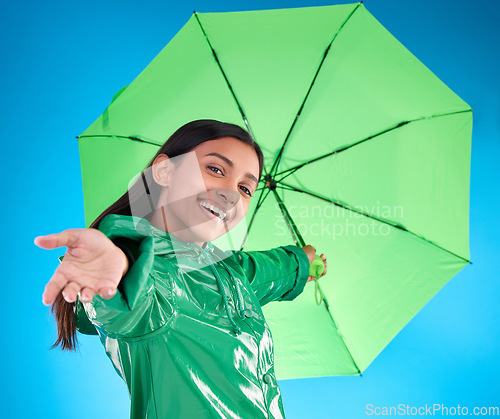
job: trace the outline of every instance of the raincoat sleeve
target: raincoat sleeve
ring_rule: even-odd
[[[75,325],[81,324],[83,334],[88,325],[83,315],[87,317],[96,329],[100,330],[109,337],[139,337],[152,332],[167,324],[172,316],[173,312],[171,301],[171,287],[168,283],[170,276],[161,274],[161,268],[154,256],[154,237],[138,233],[135,228],[130,228],[130,223],[122,223],[120,218],[109,215],[99,223],[98,229],[123,250],[129,259],[129,269],[118,285],[116,294],[111,299],[105,299],[97,295],[88,303],[78,302],[75,313]],[[83,314],[80,306],[84,308]]]
[[[277,301],[292,300],[302,293],[309,276],[309,260],[306,254],[300,247],[292,245],[288,245],[265,251],[244,251],[236,252],[238,262],[244,270],[254,292],[262,306],[272,301]]]

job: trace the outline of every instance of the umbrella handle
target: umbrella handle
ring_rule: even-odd
[[[323,294],[321,290],[318,285],[318,280],[321,275],[325,269],[324,263],[320,256],[316,255],[310,266],[309,275],[316,278],[314,281],[315,285],[315,298],[317,305],[321,305],[323,298]]]
[[[316,255],[310,266],[309,275],[313,277],[319,278],[326,268],[322,259],[319,255]]]

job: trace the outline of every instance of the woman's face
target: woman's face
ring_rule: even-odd
[[[164,154],[157,157],[153,165],[153,174],[155,181],[163,186],[158,205],[151,222],[154,225],[165,230],[184,241],[200,244],[216,239],[230,230],[243,219],[248,210],[251,198],[257,187],[259,171],[259,162],[256,152],[252,146],[232,137],[225,137],[205,142],[199,145],[186,155],[170,159]]]

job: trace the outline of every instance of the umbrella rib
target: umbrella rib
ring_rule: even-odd
[[[303,193],[321,200],[335,205],[347,210],[355,212],[378,221],[407,232],[413,235],[418,238],[423,240],[434,246],[439,248],[472,265],[471,261],[449,250],[444,248],[430,240],[413,232],[405,227],[396,223],[376,217],[353,208],[346,205],[321,196],[317,194],[296,188],[291,185],[283,184],[291,189],[296,192]]]
[[[235,101],[241,116],[252,138],[254,138],[253,134],[243,109],[238,100],[230,82],[229,81],[217,55],[204,29],[196,12],[193,13],[211,50],[213,56],[230,91],[232,96]]]
[[[361,371],[350,350],[347,344],[345,336],[341,333],[339,328],[330,309],[330,306],[326,298],[321,290],[320,284],[316,283],[317,287],[319,288],[322,295],[322,299],[325,307],[330,317],[334,327],[337,332],[337,333],[342,340],[343,343],[346,351],[350,358],[359,375],[362,376],[362,375]],[[315,280],[318,281],[318,278]]]
[[[284,190],[297,191],[293,188],[288,186],[289,185],[283,184],[276,184],[276,187]]]
[[[307,100],[315,82],[325,60],[330,50],[333,43],[342,29],[359,7],[360,7],[361,3],[358,4],[351,12],[334,35],[324,52],[322,58],[318,67],[314,75],[307,92],[291,125],[280,150],[271,168],[270,173],[273,174],[277,169],[283,153],[285,146],[287,143],[298,119],[299,118]]]
[[[430,116],[426,116],[418,118],[412,120],[404,121],[392,127],[383,130],[377,133],[351,144],[347,146],[344,146],[333,151],[317,157],[285,170],[276,174],[278,176],[285,174],[286,175],[275,181],[280,182],[297,171],[298,170],[307,165],[341,152],[380,136],[386,133],[394,130],[411,123],[426,119],[432,119],[438,117],[446,116],[456,114],[471,112],[473,110],[469,109],[434,115]]]
[[[323,159],[346,150],[386,133],[401,127],[413,121],[404,121],[390,128],[384,130],[380,132],[358,141],[347,146],[342,147],[318,157],[314,158],[310,160],[276,174],[276,176],[286,173],[288,173],[277,181],[280,182],[287,177],[294,173],[301,168],[309,164]]]
[[[271,186],[269,189],[272,191],[275,198],[292,237],[292,238],[297,246],[302,247],[306,245],[304,240],[291,216],[288,211],[284,203],[278,194],[275,187]]]
[[[146,140],[139,138],[135,136],[111,135],[113,134],[109,135],[100,134],[98,135],[81,135],[76,137],[77,139],[86,138],[95,138],[100,137],[113,138],[122,138],[145,143],[153,145],[158,147],[162,146],[158,144],[151,141]]]
[[[248,238],[249,233],[253,223],[255,217],[258,211],[267,197],[270,191],[269,189],[263,188],[260,195],[255,209],[250,220],[248,227],[241,245],[240,250],[242,250]],[[264,191],[268,191],[267,192],[264,197]]]

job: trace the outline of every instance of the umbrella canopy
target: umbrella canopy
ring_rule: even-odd
[[[187,122],[197,119],[214,119],[235,123],[248,128],[265,153],[265,175],[247,216],[248,231],[235,231],[232,243],[247,250],[262,249],[299,242],[301,237],[329,258],[329,274],[319,281],[325,301],[317,306],[313,286],[306,286],[305,291],[291,303],[270,303],[263,308],[275,342],[275,369],[278,379],[319,376],[360,374],[405,325],[443,285],[469,263],[468,217],[472,110],[387,31],[360,3],[333,6],[227,13],[195,13],[172,40],[131,84],[117,93],[104,113],[79,137],[87,226],[126,190],[130,179],[142,170],[170,134]]]

